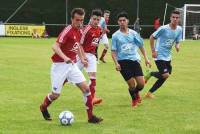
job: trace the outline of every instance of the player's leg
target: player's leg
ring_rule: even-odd
[[[122,60],[117,62],[119,63],[121,67],[121,71],[120,72],[126,82],[127,83],[129,88],[128,89],[130,95],[132,99],[132,106],[135,107],[137,106],[137,102],[136,95],[138,92],[136,88],[135,88],[136,86],[134,78],[134,74],[132,70],[132,66],[131,62],[133,61],[127,60]]]
[[[170,69],[167,65],[167,63],[168,62],[159,60],[154,62],[156,62],[157,69],[158,67],[159,72],[152,72],[151,75],[158,79],[154,84],[147,94],[145,96],[148,98],[154,98],[153,93],[163,85],[163,84],[170,75]]]
[[[88,74],[90,79],[90,83],[89,86],[93,102],[93,104],[100,104],[102,101],[103,100],[97,97],[96,96],[96,74],[97,70],[96,57],[92,54],[88,53],[86,54],[88,61],[88,68],[87,66],[86,71]]]
[[[80,71],[76,65],[73,65],[73,68],[68,75],[67,78],[70,82],[75,83],[81,90],[83,94],[84,102],[85,104],[88,117],[88,122],[91,123],[98,123],[102,121],[102,119],[97,117],[93,115],[93,110],[92,99],[89,87],[86,82],[86,80],[84,76],[81,71]]]
[[[92,98],[89,88],[86,82],[87,81],[84,81],[80,83],[75,84],[81,89],[81,90],[83,94],[84,102],[86,107],[88,118],[88,122],[91,123],[98,123],[102,121],[103,121],[103,119],[94,115],[93,113],[93,109]]]
[[[140,96],[140,90],[141,92],[144,87],[145,83],[144,76],[139,76],[135,77],[135,79],[137,84],[136,89],[138,92],[136,95],[136,98],[139,104],[140,102],[141,104],[142,100]]]
[[[138,92],[136,95],[137,102],[140,103],[142,102],[142,100],[140,96],[140,93],[139,92],[144,88],[145,82],[142,69],[140,63],[137,61],[132,62],[133,65],[133,70],[132,68],[134,75],[134,77],[136,81],[136,85],[137,83],[136,87],[135,87]]]
[[[59,64],[55,63],[57,64],[52,64],[51,73],[51,80],[52,88],[52,92],[47,95],[44,99],[41,105],[40,106],[40,111],[41,111],[43,116],[45,120],[51,120],[51,117],[49,113],[47,108],[48,108],[50,104],[60,96],[61,90],[63,86],[63,84],[67,77],[67,72],[70,71],[69,65],[68,65],[65,63],[57,63]]]
[[[137,95],[139,91],[139,90],[136,89],[136,85],[135,81],[133,77],[130,78],[130,79],[126,81],[129,87],[128,90],[130,95],[132,99],[132,107],[136,107],[138,102],[137,99]]]
[[[93,105],[98,104],[100,104],[102,101],[102,99],[96,96],[96,72],[88,72],[89,78],[90,78],[90,82],[89,86],[92,98]]]
[[[104,34],[102,38],[102,42],[104,45],[104,49],[101,55],[100,59],[103,63],[107,63],[106,62],[104,58],[106,54],[108,49],[109,49],[109,42],[108,38],[106,34]]]

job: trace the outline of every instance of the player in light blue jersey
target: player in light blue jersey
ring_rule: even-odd
[[[141,100],[141,99],[139,95],[139,90],[140,92],[143,88],[145,84],[145,82],[141,66],[140,65],[140,57],[137,51],[138,51],[139,48],[141,52],[144,57],[146,65],[150,65],[150,63],[146,55],[146,52],[144,48],[143,41],[143,40],[137,32],[128,28],[128,22],[129,24],[128,16],[126,12],[120,12],[118,16],[118,23],[120,27],[120,29],[113,34],[112,37],[112,57],[116,67],[116,70],[119,71],[127,83],[129,87],[129,92],[132,98],[132,107],[136,107],[139,102],[140,104]]]
[[[178,11],[173,11],[171,14],[170,18],[171,22],[169,24],[162,26],[150,36],[150,43],[152,54],[152,56],[155,60],[156,65],[158,69],[158,72],[151,72],[145,76],[146,82],[147,82],[150,77],[153,76],[157,78],[158,79],[146,95],[147,98],[154,98],[153,94],[156,90],[162,86],[162,85],[170,75],[172,71],[171,60],[171,51],[174,44],[175,44],[176,51],[179,52],[180,46],[180,42],[182,39],[182,28],[179,26],[178,26],[180,18],[180,12]],[[156,41],[155,45],[154,46],[155,39]]]

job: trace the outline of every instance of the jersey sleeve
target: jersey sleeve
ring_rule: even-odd
[[[103,31],[105,29],[106,25],[105,19],[102,19],[100,23],[100,25]]]
[[[163,27],[161,27],[152,34],[155,39],[157,39],[164,31]]]
[[[112,45],[111,49],[112,51],[116,51],[117,49],[117,39],[115,35],[113,35],[112,38]]]
[[[68,34],[70,29],[71,29],[70,25],[69,27],[67,27],[62,31],[58,37],[56,42],[58,42],[60,44],[65,44],[68,38]]]
[[[135,33],[134,43],[139,47],[143,47],[144,46],[144,42],[140,35],[137,33]]]
[[[87,38],[87,35],[90,29],[90,27],[88,25],[83,31],[80,41],[80,43],[82,46]]]
[[[180,30],[177,37],[175,41],[177,45],[182,39],[182,29],[180,29]]]

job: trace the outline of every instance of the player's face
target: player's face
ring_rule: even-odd
[[[104,13],[104,18],[108,20],[109,20],[110,14],[108,13]]]
[[[72,17],[72,25],[78,28],[81,28],[83,26],[84,16],[84,15],[75,14],[74,17],[73,19]]]
[[[174,25],[178,25],[180,20],[180,15],[176,14],[172,14],[170,18],[172,24]]]
[[[128,22],[129,22],[127,18],[125,17],[121,17],[118,19],[118,23],[121,28],[124,28],[128,26]]]
[[[101,16],[92,15],[94,16],[91,17],[90,24],[94,26],[98,26],[101,18]]]

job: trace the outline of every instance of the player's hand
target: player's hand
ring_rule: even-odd
[[[146,59],[148,60],[145,60],[145,64],[147,67],[151,68],[151,64],[150,60]]]
[[[157,52],[155,51],[152,52],[152,57],[155,58],[157,58]]]
[[[88,60],[87,59],[83,59],[82,61],[81,59],[81,62],[84,66],[86,69],[88,66]]]
[[[116,66],[116,70],[119,71],[121,71],[121,67],[118,63]]]
[[[179,52],[180,48],[180,46],[178,45],[175,47],[177,52]]]
[[[67,58],[63,61],[66,61],[64,62],[68,64],[72,63],[73,65],[73,61],[69,58]]]
[[[110,33],[110,30],[109,29],[105,29],[105,33]]]

